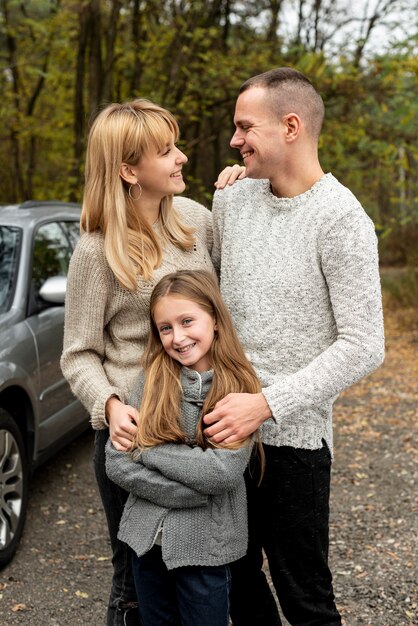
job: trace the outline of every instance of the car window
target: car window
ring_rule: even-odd
[[[8,311],[11,305],[13,295],[16,283],[19,253],[21,238],[21,229],[15,227],[0,225],[0,313],[4,313]]]
[[[35,236],[33,254],[32,277],[32,285],[36,292],[38,291],[47,278],[55,276],[66,276],[68,271],[68,266],[72,251],[67,238],[59,223],[54,222],[40,226]]]
[[[73,249],[74,249],[80,236],[80,225],[78,221],[77,222],[62,222],[61,224],[65,231]]]

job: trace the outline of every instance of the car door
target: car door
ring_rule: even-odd
[[[37,345],[39,367],[38,380],[38,437],[37,448],[39,453],[77,426],[77,421],[83,421],[85,417],[61,372],[60,364],[63,342],[64,306],[46,304],[39,295],[39,290],[47,278],[67,275],[69,262],[73,248],[70,238],[78,231],[78,222],[59,222],[51,221],[40,226],[34,234],[32,268],[27,322],[33,333]]]

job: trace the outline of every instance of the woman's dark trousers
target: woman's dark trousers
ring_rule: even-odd
[[[94,463],[96,478],[107,520],[112,551],[113,576],[107,614],[107,626],[140,626],[140,618],[137,606],[137,599],[132,569],[131,550],[126,544],[117,539],[119,524],[128,494],[109,479],[105,469],[105,446],[109,436],[109,430],[96,430],[95,441]]]

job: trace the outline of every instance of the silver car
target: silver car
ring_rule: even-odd
[[[18,205],[0,206],[0,568],[10,561],[17,547],[25,522],[28,494],[28,482],[32,471],[39,465],[88,426],[88,415],[72,394],[59,366],[63,340],[64,304],[68,264],[79,235],[80,206],[75,204],[55,202],[26,202]]]

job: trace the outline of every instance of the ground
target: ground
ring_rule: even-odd
[[[334,415],[335,451],[331,504],[330,560],[334,576],[336,598],[346,626],[416,626],[418,622],[415,572],[417,531],[414,483],[416,471],[416,445],[418,406],[418,322],[413,311],[390,312],[386,314],[386,358],[383,367],[344,393],[337,402]],[[102,626],[105,622],[105,610],[111,575],[111,567],[105,520],[95,484],[92,467],[93,436],[89,431],[35,473],[31,488],[31,497],[25,534],[15,560],[0,573],[0,626],[22,625],[27,626]]]
[[[418,528],[416,518],[417,493],[414,489],[417,466],[416,446],[418,409],[418,321],[413,311],[386,314],[386,356],[384,365],[371,375],[342,394],[336,406],[335,415],[335,455],[331,507],[331,561],[334,574],[337,602],[347,625],[357,626],[411,626],[418,624],[416,588],[416,555]]]

